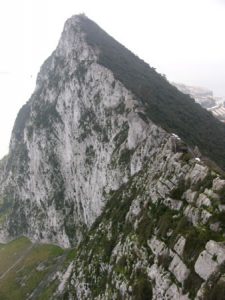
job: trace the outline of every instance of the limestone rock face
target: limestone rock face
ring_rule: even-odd
[[[168,134],[153,124],[150,120],[146,123],[140,116],[138,112],[138,102],[134,95],[129,91],[116,79],[111,71],[98,64],[96,51],[88,45],[80,28],[79,17],[68,20],[57,48],[44,64],[38,76],[36,89],[28,102],[19,113],[14,128],[11,140],[9,158],[7,167],[9,174],[2,181],[2,188],[4,197],[10,197],[15,200],[7,222],[5,235],[11,237],[23,234],[27,235],[34,240],[49,241],[59,244],[65,247],[80,241],[84,232],[100,214],[105,203],[107,193],[118,188],[142,168],[144,160],[149,157],[154,148],[164,140]],[[22,218],[13,218],[19,214]]]
[[[9,155],[0,162],[0,243],[22,235],[28,236],[34,241],[55,243],[64,247],[76,246],[76,256],[60,278],[61,282],[51,299],[146,299],[146,295],[151,299],[193,299],[212,286],[211,277],[215,286],[224,273],[223,265],[225,260],[224,245],[224,179],[204,161],[194,157],[193,147],[201,134],[188,145],[184,137],[191,137],[179,116],[173,110],[166,114],[175,100],[178,106],[180,94],[173,89],[166,80],[122,46],[113,41],[115,47],[109,47],[111,38],[94,27],[85,30],[87,18],[83,16],[75,16],[67,21],[57,48],[41,68],[34,93],[18,114],[12,134]],[[187,112],[193,101],[185,98],[181,105]],[[203,121],[213,117],[203,110]],[[139,66],[142,72],[132,72],[132,66]],[[223,126],[214,120],[214,126]],[[198,105],[196,111],[197,116],[200,109]],[[218,150],[213,144],[212,151]]]

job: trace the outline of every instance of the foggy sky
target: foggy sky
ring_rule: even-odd
[[[77,13],[84,13],[96,22],[111,35],[137,55],[166,76],[171,81],[206,87],[213,90],[216,96],[225,96],[225,43],[224,39],[225,17],[225,0],[141,0],[137,1],[119,0],[110,1],[96,0],[8,0],[1,3],[0,10],[0,34],[1,38],[0,57],[0,157],[7,153],[11,130],[19,108],[28,100],[35,87],[35,79],[41,65],[56,47],[66,19]]]

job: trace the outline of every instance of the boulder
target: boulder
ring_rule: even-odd
[[[198,196],[198,192],[196,191],[193,192],[191,189],[188,189],[184,194],[185,200],[189,203],[194,203],[196,200]]]
[[[186,266],[184,263],[177,254],[175,254],[171,263],[169,267],[169,271],[171,271],[176,278],[180,283],[183,283],[186,278],[187,278],[190,273],[190,271]]]
[[[223,243],[219,243],[211,240],[206,244],[205,251],[201,252],[196,262],[194,267],[195,271],[202,279],[206,280],[218,269],[219,265],[225,262],[225,244]]]
[[[208,167],[201,165],[197,163],[196,163],[194,167],[190,173],[188,175],[186,179],[189,180],[190,180],[192,186],[195,186],[202,182],[207,176],[209,171]]]
[[[221,193],[225,192],[225,180],[223,180],[218,177],[214,179],[213,182],[213,188],[212,186],[213,191],[220,194]]]
[[[186,241],[186,239],[182,236],[180,236],[180,237],[176,243],[174,247],[174,251],[180,256],[184,255],[183,254],[184,249]]]
[[[196,202],[196,205],[199,207],[203,206],[207,206],[207,207],[211,206],[211,202],[210,200],[205,194],[201,193],[198,198]]]

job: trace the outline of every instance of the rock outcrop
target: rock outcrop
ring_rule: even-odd
[[[53,299],[160,299],[206,299],[206,293],[216,295],[218,286],[223,286],[225,228],[224,213],[225,182],[223,178],[225,140],[225,127],[188,97],[180,93],[150,67],[110,37],[84,15],[73,17],[67,21],[57,48],[43,65],[38,76],[36,89],[30,99],[22,108],[17,117],[12,135],[9,155],[0,163],[0,241],[3,242],[24,234],[35,241],[55,243],[64,247],[76,246],[75,258],[61,278],[62,282],[53,295]],[[196,146],[203,157],[195,157]],[[216,290],[208,291],[212,284]]]
[[[225,246],[224,229],[224,215],[219,212],[219,194],[216,194],[216,200],[211,199],[210,206],[197,204],[198,200],[209,195],[214,182],[219,180],[218,175],[201,163],[192,158],[187,161],[183,153],[175,153],[171,151],[171,138],[161,144],[161,149],[147,161],[145,167],[112,195],[101,216],[97,220],[85,240],[79,247],[69,287],[71,295],[75,294],[78,299],[136,299],[179,299],[215,299],[206,297],[216,294],[221,287],[221,279],[224,275]],[[179,207],[169,204],[168,199],[181,203]],[[216,228],[211,228],[212,224],[217,224]],[[214,282],[210,281],[213,276]],[[196,174],[192,179],[191,175]]]
[[[84,33],[80,31],[79,18],[75,18],[66,23],[62,37],[56,50],[43,66],[38,76],[36,89],[31,98],[19,112],[12,135],[9,156],[6,168],[8,173],[1,181],[3,199],[12,199],[13,205],[10,210],[5,232],[5,239],[23,234],[34,240],[49,241],[67,247],[80,241],[85,231],[100,214],[106,201],[106,196],[111,190],[115,190],[141,169],[145,160],[149,155],[149,150],[159,143],[167,134],[152,124],[151,126],[140,117],[141,109],[135,96],[129,91],[114,77],[113,73],[97,63],[97,53],[85,42]],[[148,142],[142,143],[148,137]],[[157,134],[161,131],[162,135]]]

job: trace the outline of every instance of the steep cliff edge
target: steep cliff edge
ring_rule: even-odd
[[[171,151],[173,141],[170,137],[169,141],[164,140],[157,152],[153,152],[143,169],[132,177],[129,181],[113,193],[102,214],[96,221],[83,242],[78,247],[70,280],[66,292],[74,299],[181,299],[185,300],[192,299],[204,300],[213,299],[223,299],[225,290],[225,238],[224,233],[225,227],[224,216],[225,182],[201,162],[182,153]]]
[[[82,15],[73,17],[67,21],[57,48],[43,65],[38,76],[36,89],[30,99],[20,110],[13,129],[9,154],[0,164],[0,241],[4,242],[18,236],[24,235],[35,241],[55,243],[64,247],[77,246],[75,261],[68,267],[68,284],[61,288],[53,295],[53,299],[64,297],[75,299],[152,299],[204,299],[211,284],[218,293],[217,286],[224,286],[224,269],[225,257],[224,242],[225,180],[195,155],[193,149],[197,146],[201,153],[223,169],[225,168],[225,126],[187,96],[181,93],[145,63],[109,36],[92,21]]]
[[[85,34],[81,27],[83,16],[68,19],[63,32],[58,47],[43,65],[37,79],[37,86],[31,98],[21,109],[16,120],[12,135],[9,155],[4,167],[4,174],[1,181],[2,217],[3,218],[1,236],[3,241],[23,234],[34,240],[49,241],[67,247],[80,241],[83,235],[100,213],[110,191],[118,189],[120,185],[128,181],[130,177],[141,169],[145,160],[149,155],[149,149],[160,143],[163,136],[168,135],[163,130],[157,129],[162,134],[151,134],[156,126],[144,118],[143,108],[136,96],[126,89],[121,82],[116,79],[111,71],[98,63],[98,50],[88,45]],[[142,150],[138,151],[143,141]],[[12,203],[9,208],[7,203]]]

